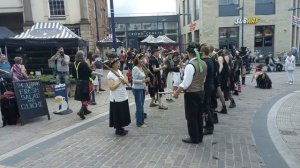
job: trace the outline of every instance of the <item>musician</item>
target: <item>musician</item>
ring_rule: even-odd
[[[204,100],[204,83],[206,76],[207,70],[207,66],[205,62],[200,59],[200,55],[198,51],[195,42],[188,45],[187,51],[190,62],[186,65],[185,69],[183,82],[180,84],[178,89],[174,92],[173,96],[177,99],[181,91],[185,90],[184,98],[185,110],[185,114],[188,128],[189,138],[183,139],[181,140],[185,143],[190,143],[197,144],[202,142],[203,136],[203,122]]]
[[[76,80],[75,100],[81,101],[82,106],[80,110],[77,114],[82,120],[85,119],[85,116],[83,116],[92,112],[87,109],[87,108],[89,100],[90,100],[90,94],[89,81],[92,74],[92,70],[90,69],[88,65],[84,59],[84,52],[80,50],[76,53],[75,57],[74,68],[72,68],[72,76],[74,76]]]
[[[107,76],[108,80],[108,84],[110,91],[110,100],[109,121],[109,127],[113,127],[116,129],[115,134],[118,135],[122,136],[127,135],[128,131],[123,128],[123,127],[127,126],[131,123],[129,107],[128,99],[128,95],[126,89],[126,84],[128,84],[128,82],[124,77],[119,69],[120,69],[120,62],[118,58],[115,58],[110,61],[110,65],[111,71],[110,70]]]
[[[164,87],[163,85],[160,71],[166,68],[166,66],[160,66],[159,59],[159,50],[157,49],[153,49],[152,54],[152,56],[150,56],[149,64],[149,68],[152,74],[155,76],[150,78],[151,85],[148,86],[149,93],[152,99],[150,104],[150,108],[151,107],[159,106],[159,109],[167,110],[168,108],[164,106],[161,100],[161,95],[158,96],[159,105],[155,103],[155,94],[158,94],[158,92],[162,92],[164,91]]]
[[[207,46],[203,46],[202,48],[201,46],[201,59],[206,63],[207,67],[207,72],[206,79],[204,84],[205,94],[204,101],[205,103],[204,112],[207,116],[205,118],[205,128],[203,133],[204,135],[213,134],[214,126],[213,115],[213,111],[211,111],[211,99],[213,92],[214,94],[215,86],[215,81],[214,83],[215,77],[215,65],[212,59],[209,55],[210,54],[210,50]]]
[[[180,69],[181,69],[183,65],[182,66],[182,62],[179,57],[179,54],[176,50],[173,54],[172,61],[173,59],[174,64],[174,68],[172,69],[173,71],[173,89],[174,91],[177,90],[178,87],[181,82]]]
[[[142,56],[143,55],[137,55],[135,59],[133,60],[133,64],[134,66],[132,70],[133,82],[132,88],[133,94],[135,98],[136,110],[136,125],[141,128],[145,128],[148,127],[146,123],[144,121],[144,117],[145,115],[144,110],[145,90],[147,81],[148,82],[150,82],[150,78],[146,76],[141,63],[142,60],[140,60]]]
[[[173,91],[173,75],[174,63],[172,59],[173,54],[170,52],[171,53],[167,53],[165,58],[164,61],[164,65],[166,66],[166,70],[165,68],[163,72],[164,75],[163,75],[166,82],[167,91],[169,92]],[[172,102],[175,100],[171,99],[171,96],[172,95],[168,94],[166,96],[166,101]]]
[[[223,90],[225,100],[228,99],[230,99],[230,103],[229,108],[233,108],[237,106],[236,105],[231,93],[231,90],[234,90],[233,81],[232,71],[231,60],[229,52],[225,50],[218,58],[219,65],[220,81],[222,92]],[[221,112],[222,114],[222,111]]]

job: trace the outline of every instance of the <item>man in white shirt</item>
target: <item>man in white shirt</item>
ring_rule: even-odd
[[[203,136],[203,122],[204,100],[204,84],[207,72],[207,66],[205,62],[200,59],[200,56],[195,43],[190,43],[187,49],[189,59],[189,63],[185,66],[184,77],[183,81],[173,95],[177,99],[181,91],[185,90],[184,98],[185,110],[185,114],[187,122],[188,128],[189,138],[183,139],[181,140],[185,143],[197,144],[202,142]]]

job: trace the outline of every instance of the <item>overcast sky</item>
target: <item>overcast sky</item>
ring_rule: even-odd
[[[115,16],[118,17],[128,16],[145,15],[156,15],[160,14],[161,15],[167,15],[176,14],[176,0],[113,0],[114,4]],[[109,13],[110,13],[110,0],[107,0]]]

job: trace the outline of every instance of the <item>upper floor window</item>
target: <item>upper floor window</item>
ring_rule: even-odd
[[[49,4],[50,16],[53,17],[61,17],[65,16],[65,11],[64,0],[49,0]]]
[[[190,15],[187,15],[187,20],[188,24],[190,24],[192,20],[191,13],[193,4],[190,2],[192,0],[187,0],[187,13]]]
[[[239,10],[237,9],[239,6],[239,0],[219,0],[219,16],[239,16]]]
[[[274,3],[274,0],[256,0],[256,3],[259,4],[273,3]]]
[[[219,5],[228,5],[239,4],[239,0],[220,0]]]
[[[275,14],[275,0],[255,0],[255,14],[258,15],[270,15]]]

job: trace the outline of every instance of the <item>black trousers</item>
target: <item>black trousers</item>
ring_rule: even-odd
[[[213,95],[214,90],[214,86],[213,84],[209,84],[205,86],[205,90],[204,103],[204,113],[208,114],[207,115],[207,118],[205,118],[205,128],[209,130],[213,130],[214,128],[213,115],[211,109],[212,93]]]
[[[192,140],[197,142],[201,142],[203,138],[203,119],[204,101],[204,92],[202,91],[198,91],[200,92],[187,92],[184,94],[185,114],[187,122],[188,130],[189,135]]]

